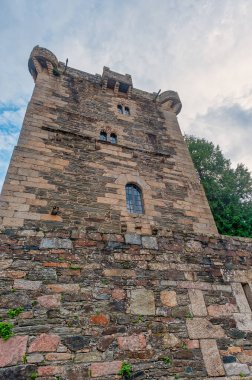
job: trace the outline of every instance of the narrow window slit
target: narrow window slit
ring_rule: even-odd
[[[118,104],[117,107],[118,113],[123,114],[123,108],[121,104]]]
[[[117,144],[117,135],[115,133],[111,133],[110,138],[110,142],[113,144]]]
[[[124,111],[126,112],[123,112],[127,115],[130,115],[130,111],[129,107],[125,106],[125,110]]]
[[[105,131],[101,131],[100,134],[100,140],[103,141],[107,141],[107,133]]]

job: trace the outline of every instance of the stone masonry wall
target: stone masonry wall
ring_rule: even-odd
[[[89,74],[59,65],[56,69],[57,59],[50,51],[37,47],[33,50],[29,63],[30,70],[36,81],[34,91],[27,110],[18,144],[14,151],[0,200],[0,224],[6,227],[34,227],[45,228],[52,225],[59,228],[70,227],[91,227],[96,231],[110,233],[119,233],[126,230],[131,233],[144,234],[151,234],[153,229],[167,227],[188,232],[217,233],[216,227],[207,202],[179,128],[176,115],[177,106],[182,103],[175,104],[174,93],[168,91],[154,101],[155,95],[134,89],[129,94],[104,87],[101,76]],[[133,182],[142,188],[145,211],[143,215],[129,214],[126,207],[125,186],[128,182]],[[118,144],[98,141],[101,130],[117,134]],[[118,104],[129,107],[130,115],[119,114],[117,108]],[[59,208],[59,215],[50,215],[54,206]],[[119,79],[125,76],[118,74]]]
[[[251,312],[252,254],[252,240],[244,239],[188,234],[168,231],[158,236],[141,236],[134,234],[112,234],[93,232],[83,232],[76,229],[50,230],[35,229],[4,230],[0,238],[0,315],[2,320],[14,324],[14,336],[6,341],[0,339],[0,379],[29,379],[48,380],[119,379],[118,372],[123,361],[131,363],[137,379],[167,380],[178,379],[252,379],[252,316]],[[8,310],[23,307],[22,314],[12,319],[8,317]]]
[[[51,51],[36,46],[31,53],[28,66],[36,85],[27,110],[19,140],[13,154],[0,199],[0,334],[6,323],[13,323],[13,335],[6,340],[0,338],[0,380],[114,380],[122,378],[118,374],[123,362],[132,363],[134,373],[131,379],[171,380],[176,379],[252,379],[252,240],[219,236],[202,187],[199,182],[177,121],[177,115],[182,106],[176,91],[166,91],[160,94],[152,94],[134,88],[130,74],[121,75],[105,67],[102,76],[89,74],[64,66]],[[143,192],[144,214],[133,214],[127,211],[125,187],[128,182],[138,185]],[[117,144],[99,140],[100,131],[117,134]],[[117,104],[130,109],[130,114],[118,114]]]

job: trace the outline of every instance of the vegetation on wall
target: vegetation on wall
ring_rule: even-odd
[[[242,164],[238,164],[235,169],[232,168],[230,160],[225,158],[219,146],[215,146],[212,142],[192,136],[184,136],[194,164],[199,175],[200,180],[205,190],[206,195],[218,229],[219,233],[227,235],[247,237],[252,237],[252,181],[251,174],[247,168]]]

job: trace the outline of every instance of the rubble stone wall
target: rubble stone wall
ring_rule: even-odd
[[[252,316],[251,312],[252,254],[252,240],[245,239],[167,232],[160,236],[141,236],[134,234],[112,234],[71,230],[10,229],[1,234],[0,261],[0,315],[3,321],[14,324],[14,336],[5,341],[0,339],[0,379],[30,379],[35,374],[39,380],[119,379],[118,373],[123,361],[133,364],[133,372],[138,375],[137,379],[167,380],[172,379],[252,379]],[[11,319],[7,312],[19,307],[23,308],[21,314]]]

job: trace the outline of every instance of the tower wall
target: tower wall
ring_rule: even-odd
[[[3,227],[43,227],[47,226],[89,228],[102,232],[118,233],[124,231],[150,235],[153,230],[165,229],[212,234],[217,232],[204,192],[198,179],[178,124],[176,114],[182,108],[177,94],[171,91],[164,92],[159,96],[134,89],[130,75],[121,75],[104,68],[103,76],[84,73],[57,63],[57,58],[45,49],[35,47],[29,61],[29,68],[35,80],[35,88],[28,106],[20,137],[12,158],[2,193],[2,207],[0,211]],[[142,188],[145,213],[133,215],[128,212],[126,207],[125,184],[132,182]],[[117,144],[99,141],[100,130],[117,134]],[[130,115],[120,114],[117,109],[118,104],[129,108]],[[51,216],[52,207],[59,207],[58,216]]]

